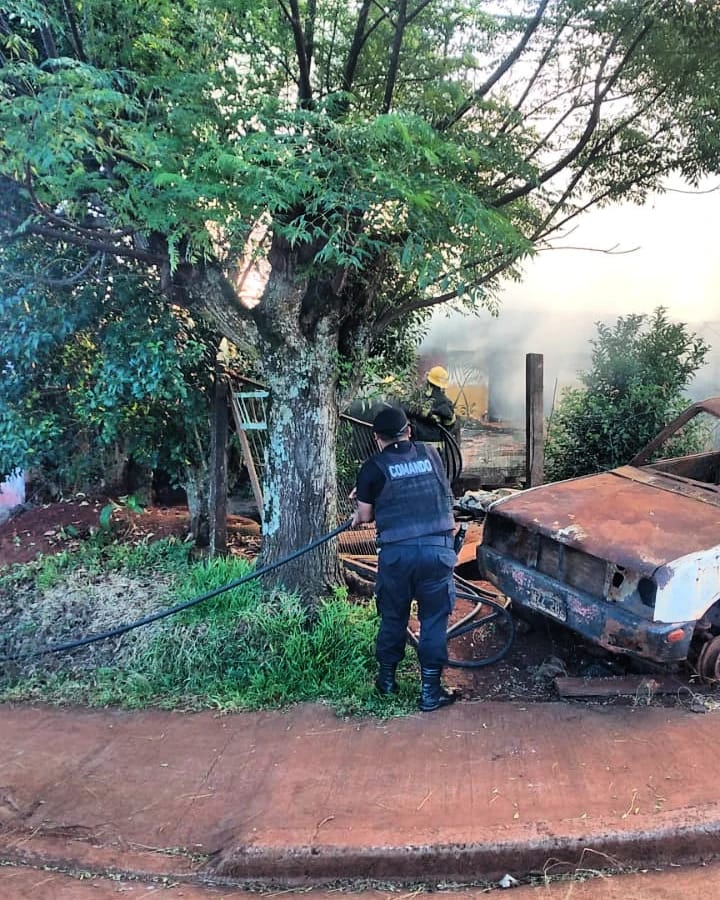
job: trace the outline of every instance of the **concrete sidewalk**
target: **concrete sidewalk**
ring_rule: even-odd
[[[171,877],[176,881],[221,884],[271,883],[297,886],[343,882],[495,882],[506,873],[520,879],[534,872],[558,874],[576,869],[704,861],[720,856],[719,714],[700,715],[675,709],[462,702],[434,713],[387,721],[339,719],[323,707],[308,705],[281,712],[232,714],[95,711],[0,705],[0,860],[104,873]]]

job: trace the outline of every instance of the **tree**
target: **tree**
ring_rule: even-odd
[[[566,389],[550,420],[545,451],[545,474],[549,480],[558,480],[610,469],[626,463],[689,404],[683,393],[704,361],[709,348],[700,336],[691,332],[685,324],[669,322],[664,308],[658,307],[651,316],[632,314],[618,319],[614,326],[597,323],[598,337],[591,342],[593,348],[590,369],[580,374],[581,387]]]
[[[77,248],[71,248],[63,260],[55,259],[51,272],[36,272],[31,284],[22,284],[34,261],[28,255],[12,258],[12,247],[2,252],[10,288],[0,295],[0,333],[4,334],[1,365],[5,374],[0,406],[0,472],[17,467],[31,470],[51,491],[86,490],[123,481],[129,472],[146,473],[159,468],[187,491],[193,534],[199,540],[208,520],[208,489],[207,454],[209,406],[219,337],[164,300],[147,274],[125,264],[116,267],[109,278],[91,281],[62,278],[80,265]]]
[[[336,524],[335,439],[339,403],[350,393],[366,357],[389,327],[444,303],[495,308],[498,278],[515,275],[519,259],[543,246],[586,208],[625,197],[640,201],[674,170],[692,179],[717,168],[720,95],[716,4],[710,0],[585,0],[541,0],[512,3],[510,14],[498,14],[497,4],[447,0],[354,0],[188,0],[142,4],[119,0],[16,0],[0,17],[2,52],[0,124],[6,139],[0,153],[3,202],[0,216],[8,238],[85,248],[89,267],[94,257],[132,260],[160,273],[162,290],[197,317],[205,313],[231,342],[256,345],[271,395],[265,486],[264,557],[271,562]],[[280,572],[285,585],[315,594],[339,578],[335,548],[325,545]],[[249,269],[263,275],[254,306],[245,297]]]

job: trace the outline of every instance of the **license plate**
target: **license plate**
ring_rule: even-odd
[[[531,589],[526,599],[526,604],[533,609],[543,612],[556,619],[563,622],[567,620],[567,610],[565,601],[551,593],[535,589]]]

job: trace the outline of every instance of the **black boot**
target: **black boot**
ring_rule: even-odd
[[[421,697],[419,706],[422,711],[431,711],[454,703],[457,698],[455,693],[451,693],[443,688],[440,681],[442,672],[442,668],[438,667],[421,667]]]
[[[378,673],[375,682],[376,689],[383,695],[394,694],[398,692],[398,686],[395,677],[396,669],[396,665],[390,664],[380,663]]]

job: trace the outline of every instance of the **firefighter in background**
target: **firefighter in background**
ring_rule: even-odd
[[[445,390],[449,381],[448,371],[443,367],[438,365],[431,368],[426,374],[425,386],[421,395],[415,403],[408,406],[407,412],[413,421],[413,428],[414,436],[419,440],[432,441],[437,440],[437,431],[433,434],[435,426],[440,425],[448,431],[459,447],[460,443],[460,424],[457,418],[453,402],[447,397]]]

